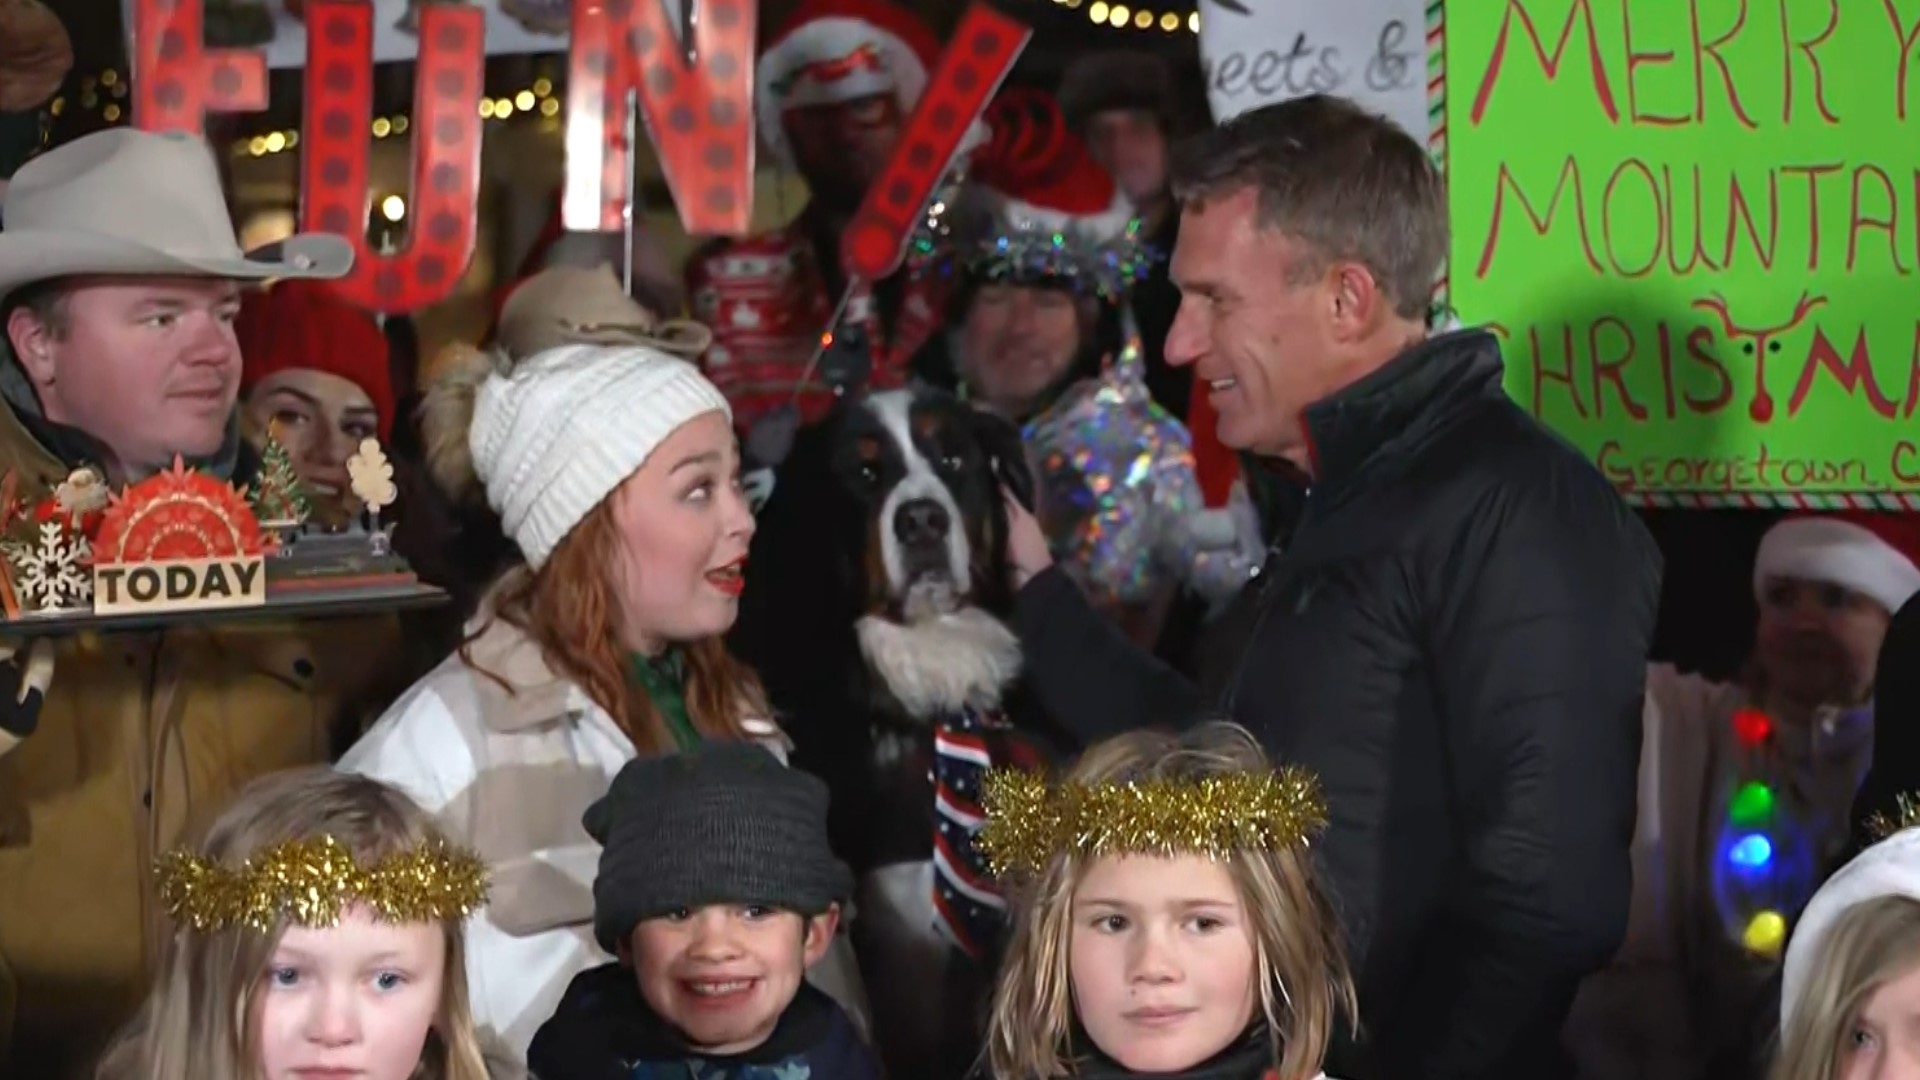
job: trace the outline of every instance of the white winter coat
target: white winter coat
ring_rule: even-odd
[[[536,642],[504,621],[493,620],[469,648],[473,664],[454,653],[400,697],[339,762],[339,768],[392,783],[418,801],[456,841],[474,847],[488,863],[491,876],[490,904],[468,924],[466,960],[474,1016],[522,1056],[576,974],[612,959],[594,941],[592,886],[601,849],[580,823],[585,809],[607,791],[620,768],[635,756],[635,748],[616,722],[579,687],[550,671]],[[851,953],[842,937],[809,977],[846,1007],[862,1030],[867,1030],[867,1006]],[[787,739],[771,721],[749,721],[748,731],[786,761]]]

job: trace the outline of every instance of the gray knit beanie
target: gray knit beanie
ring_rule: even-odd
[[[582,824],[603,847],[594,886],[596,938],[609,953],[643,920],[713,904],[759,904],[814,917],[852,895],[852,872],[832,854],[827,837],[828,789],[817,777],[783,765],[771,752],[756,743],[714,741],[684,753],[635,759],[621,769],[607,794],[587,809]]]

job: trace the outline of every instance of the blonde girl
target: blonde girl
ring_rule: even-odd
[[[1010,884],[1016,917],[989,1022],[987,1056],[993,1080],[1155,1076],[1213,1080],[1307,1080],[1318,1077],[1336,1017],[1358,1015],[1336,921],[1316,881],[1307,840],[1324,825],[1324,807],[1314,778],[1294,768],[1274,769],[1251,734],[1232,724],[1214,722],[1179,736],[1139,731],[1093,746],[1058,786],[1030,774],[993,774],[984,793],[988,820],[980,841],[997,873]]]
[[[200,850],[163,856],[157,869],[161,894],[174,923],[145,1005],[102,1058],[95,1080],[287,1080],[335,1071],[369,1080],[522,1080],[525,1071],[484,1050],[468,1005],[461,924],[485,898],[484,869],[477,857],[451,847],[422,811],[397,790],[378,782],[321,768],[272,774],[248,786],[212,827]]]
[[[1783,970],[1779,1051],[1772,1074],[1773,1080],[1907,1080],[1920,1077],[1920,1031],[1915,1031],[1915,1018],[1920,1016],[1920,830],[1908,828],[1866,849],[1827,881],[1808,904],[1789,943]]]

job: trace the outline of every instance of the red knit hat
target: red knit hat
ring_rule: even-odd
[[[1790,515],[1772,527],[1763,538],[1754,565],[1756,596],[1763,590],[1767,579],[1784,577],[1835,584],[1873,599],[1893,613],[1920,591],[1920,515],[1871,512]]]
[[[266,376],[289,370],[306,369],[339,376],[361,387],[377,410],[381,439],[389,438],[394,410],[387,339],[378,324],[365,312],[336,298],[321,282],[283,281],[265,290],[244,297],[235,328],[243,360],[241,388],[243,395]]]
[[[903,113],[915,107],[942,50],[936,35],[910,10],[888,0],[804,0],[763,49],[755,70],[756,119],[765,145],[782,161],[792,163],[782,117],[788,108],[842,102],[889,91],[896,92]]]

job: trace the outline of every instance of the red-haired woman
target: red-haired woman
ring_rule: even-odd
[[[422,803],[450,833],[488,858],[493,882],[489,906],[468,930],[468,967],[475,1015],[522,1053],[575,974],[607,961],[594,941],[592,888],[599,852],[580,822],[583,813],[634,756],[677,752],[709,739],[761,740],[784,757],[785,746],[755,675],[730,657],[720,639],[734,622],[754,520],[739,489],[739,458],[726,399],[693,366],[650,346],[562,345],[500,371],[478,352],[465,370],[446,372],[427,396],[424,418],[430,465],[448,488],[479,484],[524,559],[486,595],[459,650],[402,696],[342,761],[340,767],[395,783]],[[826,988],[864,1016],[857,988],[824,970]]]

